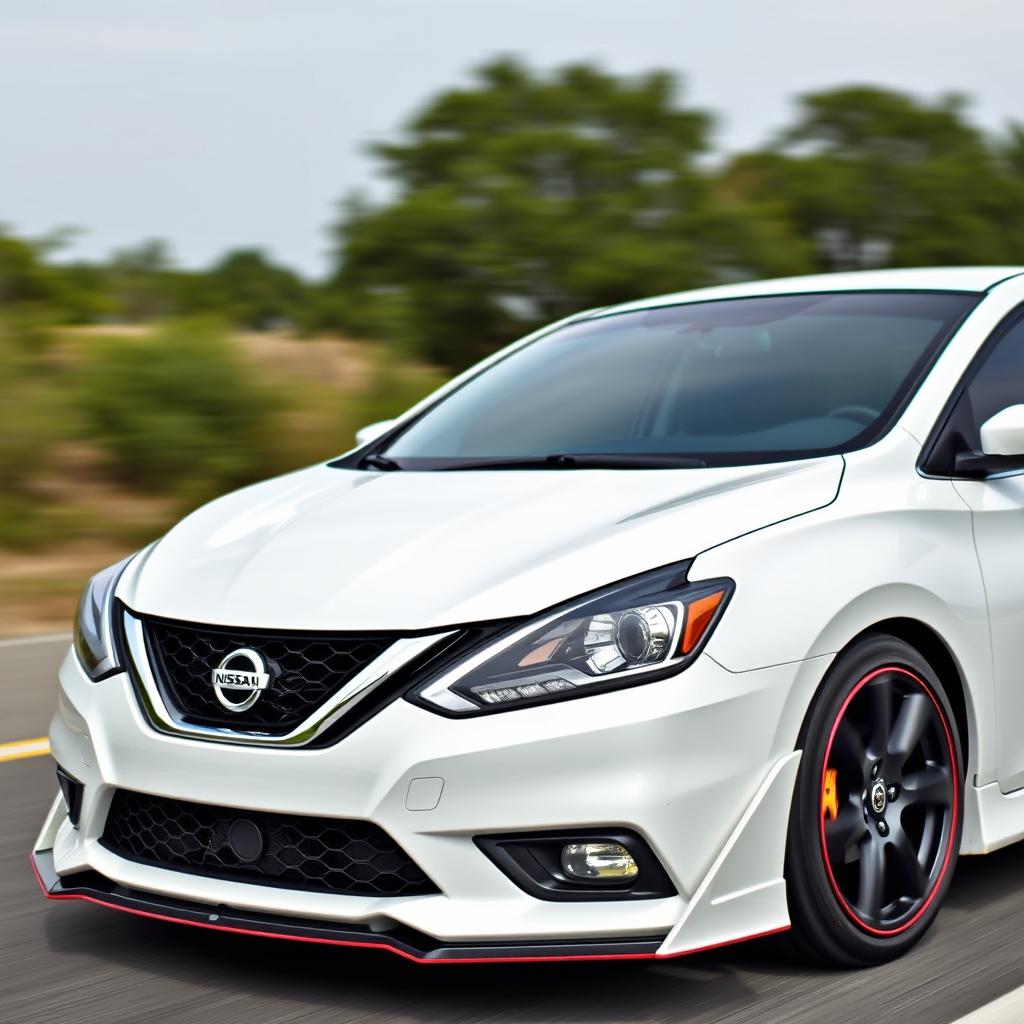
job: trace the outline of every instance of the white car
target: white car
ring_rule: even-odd
[[[230,494],[196,511],[149,548],[95,576],[83,595],[50,736],[61,785],[32,857],[44,893],[208,928],[381,949],[424,962],[674,956],[791,928],[797,947],[829,962],[866,966],[905,952],[935,920],[960,853],[982,854],[1024,837],[1024,268],[967,268],[856,273],[719,287],[584,313],[524,339],[464,374],[393,423],[374,425],[347,456]]]

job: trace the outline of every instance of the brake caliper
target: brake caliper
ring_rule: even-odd
[[[833,769],[826,769],[824,773],[821,801],[821,808],[822,816],[829,820],[835,820],[838,816],[837,779],[837,771]]]

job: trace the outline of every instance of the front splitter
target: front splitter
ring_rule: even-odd
[[[399,926],[385,932],[376,932],[366,927],[242,911],[233,908],[190,902],[125,887],[94,871],[81,872],[63,879],[56,872],[51,851],[37,851],[31,855],[32,867],[45,897],[55,900],[79,900],[147,918],[224,932],[354,948],[383,950],[417,963],[477,963],[587,960],[653,959],[664,941],[664,935],[608,940],[583,940],[550,942],[445,944],[411,928]]]

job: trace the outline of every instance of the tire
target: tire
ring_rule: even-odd
[[[830,669],[804,723],[799,744],[803,751],[790,815],[785,872],[794,946],[804,958],[839,966],[868,966],[896,958],[911,948],[932,925],[950,884],[959,850],[962,827],[963,762],[955,717],[938,676],[917,650],[895,637],[879,634],[866,636],[840,655]]]

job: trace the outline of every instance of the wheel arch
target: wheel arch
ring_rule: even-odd
[[[867,636],[876,635],[888,635],[904,641],[920,653],[930,665],[940,679],[954,714],[962,748],[963,770],[970,764],[974,727],[963,671],[949,644],[933,627],[918,619],[910,617],[893,617],[874,623],[853,637],[837,656]]]
[[[977,713],[967,683],[967,675],[952,646],[936,628],[923,620],[910,615],[895,615],[862,625],[848,640],[837,646],[826,669],[817,671],[809,693],[805,683],[801,712],[792,736],[796,747],[802,746],[804,732],[815,703],[834,661],[857,643],[870,636],[888,635],[907,643],[920,653],[931,666],[942,683],[953,711],[961,743],[964,775],[970,778],[971,757],[977,749],[978,739]]]

